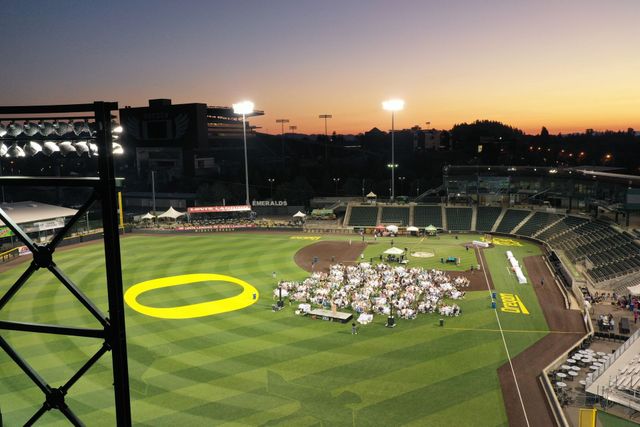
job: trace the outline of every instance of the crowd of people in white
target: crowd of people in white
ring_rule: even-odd
[[[444,316],[457,316],[462,313],[459,305],[445,303],[444,299],[459,300],[466,294],[461,289],[469,286],[469,281],[464,275],[452,278],[443,271],[418,268],[407,268],[403,266],[391,266],[383,263],[377,264],[361,263],[347,266],[340,264],[331,265],[329,273],[315,272],[302,282],[281,281],[279,285],[283,295],[288,295],[292,302],[307,303],[328,307],[334,306],[338,309],[350,308],[359,313],[366,313],[390,315],[393,307],[393,314],[402,318],[413,319],[420,313],[438,313]]]

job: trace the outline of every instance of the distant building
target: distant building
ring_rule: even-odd
[[[242,138],[242,118],[234,113],[232,107],[212,107],[202,103],[172,104],[170,99],[149,99],[149,105],[144,107],[126,107],[120,110],[120,120],[124,128],[123,141],[128,149],[135,152],[135,169],[138,176],[148,176],[152,170],[156,172],[160,180],[171,180],[183,177],[192,177],[211,174],[218,167],[215,162],[216,152],[220,150],[239,150],[243,149]],[[247,137],[253,137],[254,130],[247,121]],[[263,115],[263,111],[256,111],[248,117]]]

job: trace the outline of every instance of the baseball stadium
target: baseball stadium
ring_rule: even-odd
[[[123,148],[112,144],[111,104],[60,106],[55,112],[94,111],[97,131],[79,124],[77,134],[95,135],[99,177],[0,177],[3,186],[56,187],[89,188],[86,201],[76,207],[31,201],[2,203],[0,211],[5,249],[0,256],[0,329],[0,412],[4,425],[168,425],[539,426],[634,426],[640,406],[640,345],[637,318],[640,290],[640,236],[637,229],[638,177],[573,168],[444,167],[441,185],[414,198],[381,199],[371,191],[361,197],[318,197],[299,208],[274,200],[249,202],[248,174],[245,204],[200,206],[159,211],[146,212],[129,212],[121,201],[129,196],[113,170],[113,155]],[[85,143],[50,142],[50,148],[95,151]],[[2,114],[46,113],[43,108],[10,110],[3,106]]]

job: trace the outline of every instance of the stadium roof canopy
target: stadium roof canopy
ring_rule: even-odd
[[[22,201],[24,202],[6,203],[0,204],[0,208],[17,224],[21,224],[72,216],[76,214],[78,210],[48,204],[30,201]],[[0,220],[0,225],[5,225],[3,221]]]

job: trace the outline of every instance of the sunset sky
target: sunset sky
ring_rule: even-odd
[[[2,1],[0,105],[90,102],[94,100],[117,100],[121,105],[142,106],[151,98],[171,98],[174,103],[203,102],[213,105],[225,105],[251,98],[266,116],[251,121],[270,134],[281,132],[274,120],[287,117],[303,133],[325,132],[319,114],[330,113],[329,132],[358,133],[376,126],[388,130],[391,116],[381,108],[381,101],[396,96],[406,100],[405,110],[396,115],[396,129],[429,123],[435,128],[446,129],[457,123],[479,119],[499,120],[534,134],[544,125],[553,133],[601,129],[640,129],[640,0],[541,0],[531,1],[513,0],[346,0],[120,1]]]

